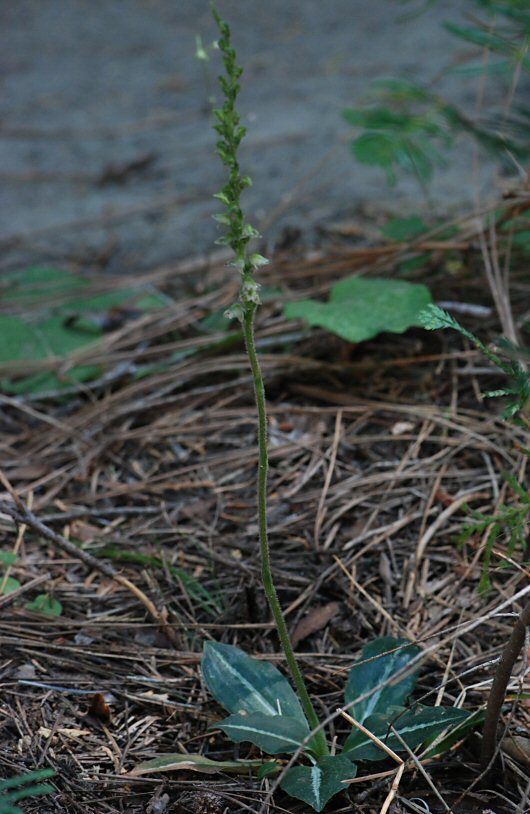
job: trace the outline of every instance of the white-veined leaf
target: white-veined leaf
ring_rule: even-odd
[[[249,715],[235,714],[214,725],[215,727],[223,730],[227,736],[236,742],[250,742],[269,754],[290,753],[297,751],[307,734],[307,728],[299,720],[283,716],[272,716],[261,713],[253,713]]]
[[[336,794],[347,789],[347,785],[342,781],[352,779],[356,776],[357,767],[344,755],[322,756],[314,766],[299,766],[288,770],[280,784],[283,790],[292,796],[307,803],[318,812],[322,811],[327,802]]]
[[[461,709],[449,707],[418,707],[407,710],[401,715],[393,719],[388,716],[379,714],[370,716],[364,724],[369,731],[375,735],[394,751],[403,752],[404,748],[396,736],[390,732],[391,724],[412,751],[416,750],[421,744],[439,735],[451,726],[456,726],[469,717],[470,713]],[[353,760],[382,760],[386,758],[386,753],[362,732],[355,730],[348,738],[344,747],[344,751]]]
[[[404,668],[419,652],[419,648],[404,640],[391,637],[383,637],[373,641],[363,648],[359,662],[353,666],[349,674],[345,694],[346,703],[349,704],[360,698],[373,688],[380,687],[362,701],[349,708],[349,714],[361,724],[372,714],[386,714],[389,707],[402,707],[414,688],[417,680],[417,670],[392,682],[392,677]]]
[[[205,683],[215,699],[231,713],[259,713],[270,716],[283,716],[296,719],[304,728],[306,735],[309,731],[309,727],[297,696],[288,681],[278,669],[268,662],[255,659],[250,657],[237,647],[214,642],[206,642],[204,648],[202,670]]]

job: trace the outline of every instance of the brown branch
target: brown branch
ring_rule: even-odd
[[[481,768],[487,778],[492,768],[495,760],[497,746],[497,728],[506,694],[508,683],[512,674],[515,663],[524,643],[527,629],[530,624],[530,600],[524,607],[516,621],[507,644],[504,648],[498,663],[488,699],[483,730],[481,754]]]

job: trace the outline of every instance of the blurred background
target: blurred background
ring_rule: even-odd
[[[3,270],[34,263],[59,263],[119,274],[210,251],[217,229],[210,216],[217,208],[211,196],[223,182],[223,169],[215,154],[215,136],[211,127],[210,98],[217,90],[220,56],[209,48],[216,35],[207,0],[5,0],[1,5],[2,90],[0,104],[1,206],[0,241]],[[248,134],[241,151],[242,164],[255,183],[245,196],[250,218],[274,244],[336,218],[363,219],[431,208],[455,214],[479,192],[491,194],[493,163],[482,159],[478,175],[470,144],[459,140],[444,171],[438,173],[423,198],[414,179],[404,178],[390,190],[380,169],[354,162],[349,146],[355,131],[341,116],[343,109],[362,104],[373,79],[395,76],[432,85],[471,115],[478,105],[497,104],[503,91],[499,84],[453,70],[466,60],[473,45],[452,37],[442,24],[447,18],[457,22],[477,5],[471,0],[420,3],[395,0],[266,0],[219,0],[219,9],[229,22],[244,72],[240,105]],[[198,36],[210,60],[197,59]]]

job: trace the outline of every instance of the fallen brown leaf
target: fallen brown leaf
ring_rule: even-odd
[[[296,648],[298,644],[310,635],[324,628],[329,622],[339,611],[339,603],[332,602],[325,605],[312,609],[296,626],[291,637],[292,641],[292,645]]]

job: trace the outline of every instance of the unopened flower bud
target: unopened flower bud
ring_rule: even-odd
[[[244,319],[244,309],[241,303],[237,302],[224,312],[224,316],[228,319],[237,319],[242,323]]]
[[[252,303],[259,305],[261,301],[259,294],[260,285],[251,278],[247,278],[242,283],[240,290],[240,296],[243,303]]]

